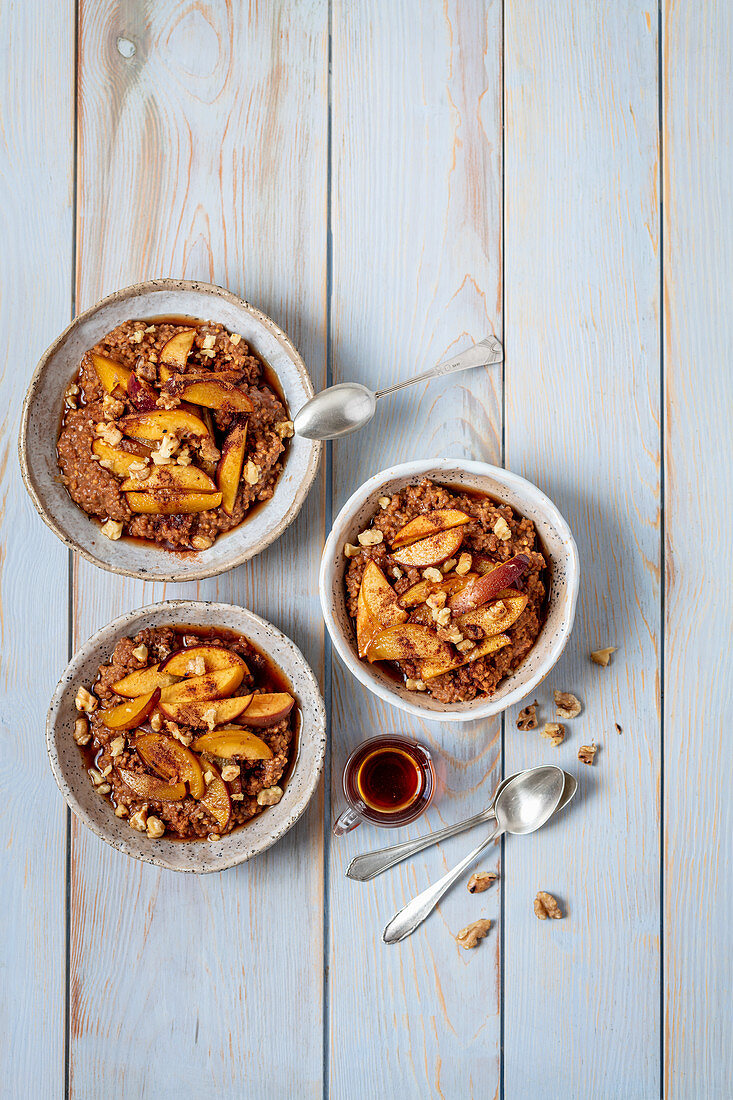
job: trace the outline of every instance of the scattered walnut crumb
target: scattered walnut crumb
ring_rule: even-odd
[[[591,652],[590,657],[593,662],[604,667],[608,666],[612,653],[615,652],[617,647],[607,647]]]
[[[123,438],[122,432],[112,424],[105,421],[100,421],[95,428],[95,435],[114,448]]]
[[[258,805],[263,806],[270,806],[279,803],[283,796],[283,790],[278,786],[274,786],[261,790],[257,795],[256,800]]]
[[[624,732],[621,726],[617,721],[615,724],[615,728],[618,734],[620,735]]]
[[[345,543],[344,546],[343,551],[346,558],[349,559],[353,558],[359,555],[361,551],[360,547],[354,546],[353,544]]]
[[[151,729],[155,732],[159,732],[162,727],[162,717],[160,713],[156,711],[153,714],[150,719],[150,723]]]
[[[96,787],[96,793],[100,795],[100,796],[104,796],[110,793],[112,788],[110,784],[106,782]]]
[[[109,519],[101,526],[101,533],[111,540],[116,541],[121,538],[123,527],[123,523],[120,521],[116,521]]]
[[[447,606],[440,609],[434,609],[432,612],[432,616],[439,626],[444,627],[448,626],[451,618],[451,611]]]
[[[234,793],[230,796],[232,801],[243,801],[244,797],[245,796],[241,793]]]
[[[248,460],[244,468],[244,479],[247,484],[252,485],[256,485],[261,477],[261,470],[259,466],[251,460]]]
[[[358,536],[358,541],[361,546],[370,546],[377,545],[383,542],[383,532],[376,528],[371,528],[361,532]]]
[[[555,690],[554,694],[557,716],[564,719],[571,719],[578,716],[581,712],[582,706],[579,700],[574,694],[566,692],[562,692]]]
[[[75,699],[75,706],[78,711],[83,711],[87,713],[92,713],[98,707],[98,699],[87,690],[84,686],[80,686],[77,691]]]
[[[146,832],[147,826],[147,807],[143,807],[130,818],[129,824],[132,829],[141,832]]]
[[[202,716],[204,721],[209,729],[213,730],[217,723],[217,711],[215,706],[211,706],[204,711]]]
[[[204,550],[210,548],[213,544],[213,540],[205,536],[197,535],[192,537],[191,543],[192,547],[197,550]]]
[[[467,949],[475,948],[480,940],[486,936],[491,927],[491,921],[484,918],[480,918],[467,926],[457,934],[456,939],[459,945]]]
[[[589,746],[585,745],[581,746],[578,752],[578,759],[582,762],[588,765],[592,765],[594,761],[594,757],[597,751],[597,747],[594,742]]]
[[[137,480],[146,480],[150,475],[150,471],[147,458],[142,458],[130,464],[128,473]]]
[[[398,567],[394,566],[396,567],[392,567],[391,572],[392,577],[396,580],[400,579],[403,575],[403,571]]]
[[[242,338],[241,335],[235,333],[230,335],[229,339],[230,343],[236,346],[240,343]]]
[[[199,654],[194,657],[189,659],[186,666],[186,673],[195,676],[203,676],[206,671],[206,664],[203,655]]]
[[[497,600],[489,606],[488,611],[490,618],[499,619],[505,615],[507,610],[506,606],[502,600]]]
[[[213,771],[209,770],[204,771],[204,781],[207,786],[211,784],[215,778]]]
[[[203,349],[211,349],[215,347],[216,342],[216,338],[213,334],[208,334],[203,337],[202,345]]]
[[[134,332],[130,335],[130,342],[134,343],[138,343],[142,342],[143,338],[143,330],[139,330]]]
[[[439,635],[441,639],[452,643],[457,646],[464,640],[464,635],[455,623],[452,623],[448,626],[439,628]]]
[[[432,566],[429,566],[423,570],[422,575],[423,579],[428,581],[439,582],[443,579],[439,570]]]
[[[159,818],[155,816],[151,816],[147,818],[146,832],[148,836],[153,839],[159,838],[163,836],[165,832],[165,827],[163,821]]]
[[[119,736],[110,741],[109,748],[110,754],[113,759],[121,755],[125,747],[125,740],[124,736]]]
[[[221,771],[221,777],[225,782],[229,782],[237,778],[240,774],[240,766],[233,764],[226,764]]]
[[[476,642],[469,639],[465,639],[455,644],[456,648],[463,653],[468,652],[476,647]]]
[[[524,731],[537,729],[538,721],[536,714],[537,703],[535,699],[533,703],[528,705],[519,712],[516,723],[518,729]]]
[[[559,746],[565,738],[565,726],[559,723],[546,723],[544,727],[540,732],[541,737],[549,739],[555,747]]]
[[[385,509],[388,508],[391,502],[391,498],[386,496],[380,497],[378,502],[381,509]]]
[[[405,687],[409,690],[422,691],[426,691],[426,686],[423,680],[407,678],[405,681]]]
[[[427,605],[433,609],[438,610],[444,608],[447,600],[447,594],[442,591],[438,591],[429,596],[426,600]]]
[[[511,539],[511,530],[507,522],[503,517],[499,517],[493,527],[493,532],[501,541],[507,541]]]
[[[558,903],[554,896],[545,891],[539,891],[534,901],[534,911],[539,920],[544,920],[548,918],[555,919],[561,919],[563,915],[561,911]]]
[[[91,736],[87,719],[83,717],[80,717],[75,720],[73,738],[76,744],[80,746],[85,746],[90,742]]]
[[[462,576],[470,571],[472,564],[472,555],[466,552],[460,554],[455,570],[457,574]]]
[[[176,464],[182,466],[188,466],[192,464],[192,457],[187,446],[179,450],[179,451],[175,457]]]
[[[90,768],[88,771],[91,781],[94,786],[98,786],[103,782],[103,778],[99,771],[94,768]]]
[[[457,559],[451,558],[445,562],[441,565],[441,569],[444,575],[448,573],[455,567],[457,563]]]
[[[481,871],[472,874],[467,884],[467,888],[470,893],[478,893],[486,891],[498,879],[498,875],[494,872]]]
[[[115,816],[119,818],[127,817],[128,811],[126,807],[122,804],[118,804],[115,809]]]
[[[138,661],[144,663],[147,661],[149,653],[148,647],[143,642],[132,650],[132,656]]]
[[[290,419],[279,423],[276,427],[276,431],[281,439],[292,438],[294,434],[294,423]]]
[[[180,405],[180,398],[176,395],[164,392],[156,399],[156,406],[166,410],[172,410],[176,408]]]
[[[110,394],[105,394],[103,401],[103,409],[105,413],[107,413],[114,419],[118,418],[124,412],[125,406],[123,402],[115,398]]]

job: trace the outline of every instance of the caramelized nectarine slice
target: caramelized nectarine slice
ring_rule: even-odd
[[[192,749],[226,759],[236,757],[240,757],[251,761],[272,759],[273,753],[267,744],[260,738],[249,731],[236,727],[224,729],[201,735],[192,742]]]
[[[222,498],[221,493],[204,493],[173,490],[160,490],[149,492],[126,492],[127,502],[131,511],[140,514],[166,515],[191,514],[218,508]]]
[[[182,399],[197,405],[234,412],[251,412],[255,406],[247,395],[231,383],[206,380],[185,385],[179,391]]]
[[[459,549],[463,540],[463,531],[461,527],[454,527],[410,544],[399,549],[392,554],[393,559],[406,567],[425,567],[435,565],[453,556]]]
[[[451,651],[448,645],[439,639],[435,631],[424,625],[412,623],[405,623],[385,630],[378,634],[367,647],[366,656],[371,663],[377,660],[395,660],[429,658],[438,662],[450,661]]]
[[[470,573],[463,576],[452,575],[446,576],[444,580],[437,582],[423,580],[410,587],[399,598],[399,604],[407,609],[422,603],[432,594],[438,592],[452,593],[466,586],[477,574]]]
[[[102,720],[107,729],[120,730],[128,730],[138,727],[155,707],[161,695],[160,688],[157,687],[146,695],[139,696],[106,711],[102,715]]]
[[[439,509],[417,516],[397,532],[391,544],[393,548],[398,548],[445,530],[451,529],[469,523],[471,518],[465,513],[456,509]]]
[[[448,605],[454,615],[461,614],[479,607],[496,598],[501,591],[512,587],[530,567],[530,558],[525,554],[518,554],[491,571],[477,578],[464,588],[449,598]]]
[[[120,419],[117,423],[120,430],[130,438],[153,441],[161,439],[166,435],[191,435],[195,437],[202,437],[208,434],[207,426],[199,417],[186,410],[178,408],[173,410],[157,409],[142,413],[131,414]]]
[[[146,668],[135,670],[111,685],[115,693],[127,698],[137,698],[152,692],[157,688],[164,688],[176,682],[178,677],[161,671],[159,663]]]
[[[201,766],[196,756],[187,748],[177,740],[161,733],[152,732],[140,735],[135,740],[135,747],[145,763],[156,771],[166,780],[177,780],[188,784],[191,795],[196,799],[201,798],[206,791]]]
[[[364,571],[358,597],[356,626],[359,657],[364,657],[369,643],[382,629],[405,622],[409,614],[399,607],[396,594],[378,565],[374,561],[369,561]]]
[[[231,818],[232,804],[227,785],[222,779],[218,770],[215,765],[208,762],[205,766],[205,772],[211,772],[213,777],[206,787],[205,795],[199,800],[199,804],[205,808],[216,821],[221,831],[226,828]]]
[[[484,640],[466,654],[462,654],[448,661],[437,661],[429,660],[423,661],[420,667],[420,676],[425,681],[454,670],[500,649],[509,644],[510,639],[507,635],[501,634]]]
[[[487,637],[503,633],[517,621],[527,604],[529,597],[513,590],[505,590],[500,599],[484,605],[474,610],[458,616],[455,620],[460,629],[469,624],[479,626]]]
[[[238,688],[243,678],[245,669],[244,662],[239,665],[220,669],[184,680],[166,688],[161,693],[161,703],[176,703],[201,701],[217,699],[229,696]]]
[[[245,711],[252,698],[252,694],[244,696],[212,701],[171,703],[167,702],[160,702],[159,709],[165,717],[184,725],[195,728],[205,728],[210,725],[218,726],[235,720]]]
[[[92,444],[92,452],[107,463],[112,473],[119,477],[125,478],[129,476],[129,467],[134,463],[140,463],[141,455],[122,450],[111,446],[100,439],[95,439]]]
[[[159,362],[177,367],[181,369],[185,368],[196,334],[196,329],[185,329],[175,334],[162,347],[159,357]]]
[[[127,393],[132,404],[140,411],[149,411],[157,408],[157,395],[150,385],[144,380],[139,378],[133,373],[128,382],[127,387]]]
[[[224,647],[199,645],[177,650],[171,653],[161,664],[161,669],[176,676],[200,676],[206,673],[221,669],[237,667],[246,671],[247,665],[239,655]]]
[[[122,491],[130,491],[147,492],[151,490],[164,489],[205,492],[216,492],[217,488],[214,482],[203,471],[192,465],[188,466],[170,465],[151,469],[147,478],[143,481],[139,481],[132,477],[125,480],[121,487]]]
[[[228,516],[232,514],[240,482],[246,446],[247,430],[247,422],[246,418],[239,416],[229,431],[222,445],[221,457],[217,469],[217,485],[222,494],[222,507]]]
[[[103,387],[108,394],[123,395],[127,389],[129,381],[133,375],[133,371],[117,362],[99,354],[92,353],[91,358],[94,368]]]
[[[243,725],[263,728],[276,724],[281,721],[290,713],[295,701],[289,693],[263,693],[261,694],[253,694],[249,703],[240,720]]]
[[[118,773],[128,787],[136,797],[143,800],[180,801],[186,796],[186,786],[182,783],[170,784],[159,778],[144,773],[134,772],[127,769],[118,768]]]

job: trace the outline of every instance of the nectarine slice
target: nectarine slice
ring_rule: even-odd
[[[225,759],[239,757],[252,761],[272,759],[273,753],[267,744],[259,737],[247,730],[239,728],[224,728],[224,729],[201,735],[192,742],[192,749]]]
[[[213,722],[214,727],[236,720],[245,710],[252,699],[252,694],[244,696],[212,701],[171,703],[163,702],[159,703],[159,710],[166,717],[181,724],[195,728],[205,728]]]
[[[425,602],[431,594],[442,591],[449,594],[466,586],[477,574],[470,573],[461,576],[454,575],[446,576],[444,580],[438,582],[422,580],[418,582],[405,591],[399,598],[399,604],[405,608],[409,608]]]
[[[427,658],[437,662],[448,662],[451,657],[451,651],[448,645],[439,638],[435,631],[424,625],[413,623],[406,623],[386,629],[375,636],[367,648],[366,657],[371,662],[378,660],[395,660]]]
[[[196,329],[185,329],[175,334],[164,344],[159,356],[159,362],[177,367],[181,369],[185,368],[196,334]]]
[[[157,688],[145,695],[139,696],[106,711],[102,715],[102,720],[107,729],[120,730],[128,730],[138,727],[155,707],[161,695],[160,688]]]
[[[512,587],[530,567],[530,558],[525,554],[518,554],[491,571],[473,580],[470,584],[450,597],[448,605],[455,616],[474,609],[496,598],[501,591]]]
[[[243,678],[245,669],[244,662],[242,664],[217,670],[201,675],[192,677],[165,688],[161,693],[161,703],[175,703],[203,701],[217,699],[229,696],[238,688]]]
[[[420,669],[420,675],[423,680],[429,680],[463,666],[500,649],[509,644],[510,638],[506,635],[502,634],[487,638],[478,644],[475,648],[467,653],[445,662],[428,660],[422,662]]]
[[[153,441],[162,439],[166,435],[173,435],[203,437],[209,433],[205,424],[199,417],[188,411],[180,408],[171,410],[157,409],[142,413],[131,414],[120,419],[117,423],[120,430],[127,436],[136,439]]]
[[[276,724],[281,721],[290,713],[295,701],[289,693],[263,693],[252,695],[250,702],[240,719],[242,725],[263,728]]]
[[[222,779],[215,765],[208,762],[205,766],[205,771],[210,771],[214,777],[207,786],[203,797],[199,800],[199,804],[205,808],[216,821],[220,829],[224,830],[228,825],[232,815],[232,803],[227,785]]]
[[[128,787],[136,797],[142,800],[181,801],[186,795],[186,786],[182,783],[170,784],[161,779],[150,775],[119,768],[118,773]]]
[[[465,513],[456,509],[439,509],[417,516],[397,532],[391,544],[393,548],[398,548],[445,530],[451,529],[469,523],[471,518]]]
[[[221,457],[217,469],[217,485],[222,494],[222,507],[228,516],[232,514],[240,482],[246,446],[247,430],[247,420],[243,417],[238,417],[228,433],[222,445]]]
[[[130,378],[133,377],[133,371],[117,362],[99,354],[92,353],[91,358],[95,371],[103,387],[108,394],[116,395],[122,395],[127,389]]]
[[[356,626],[359,657],[364,657],[369,643],[382,629],[405,622],[409,614],[398,605],[396,594],[378,565],[374,561],[369,561],[364,571],[358,597]]]
[[[161,664],[161,669],[176,676],[200,676],[206,673],[221,669],[237,667],[246,671],[247,665],[239,655],[224,647],[199,645],[177,650],[170,654]],[[199,667],[203,661],[203,668]]]
[[[231,383],[206,380],[185,385],[179,390],[181,398],[196,405],[233,412],[251,412],[254,407],[252,402],[248,396]]]
[[[188,466],[170,465],[151,469],[148,477],[144,481],[137,480],[133,477],[126,479],[121,486],[122,491],[130,491],[147,492],[151,490],[163,489],[204,492],[217,492],[217,487],[213,480],[206,475],[203,471],[192,465]]]
[[[516,622],[526,607],[528,600],[527,596],[513,590],[505,590],[499,601],[493,601],[474,610],[458,616],[455,620],[460,629],[469,624],[479,626],[487,637],[503,633]]]
[[[157,688],[164,688],[176,682],[178,676],[162,672],[158,663],[146,668],[135,670],[111,685],[116,694],[129,698],[137,698],[152,692]]]
[[[140,735],[135,740],[135,747],[145,763],[156,771],[166,780],[177,780],[188,784],[191,795],[196,799],[201,798],[206,790],[201,766],[196,756],[176,739],[161,733],[152,732]]]
[[[95,439],[92,444],[92,452],[109,464],[112,473],[119,477],[125,478],[129,476],[129,467],[134,463],[140,463],[141,455],[122,450],[111,446],[100,439]]]
[[[133,373],[130,378],[127,385],[127,393],[132,404],[140,411],[149,411],[157,408],[157,394],[147,382],[139,378]]]
[[[220,506],[222,497],[221,493],[203,493],[168,490],[160,490],[149,492],[127,492],[126,497],[131,511],[140,514],[165,515],[191,514],[209,510],[214,510]]]
[[[392,555],[393,559],[401,565],[420,568],[435,565],[453,556],[459,549],[463,540],[463,531],[460,526],[439,532],[396,550]]]

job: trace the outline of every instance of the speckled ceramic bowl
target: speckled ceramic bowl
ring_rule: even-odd
[[[88,640],[69,663],[54,693],[47,719],[47,746],[54,777],[70,808],[87,827],[117,850],[138,859],[177,871],[200,873],[219,871],[246,861],[270,847],[292,827],[304,811],[317,786],[325,756],[326,722],[323,700],[314,675],[297,646],[272,625],[247,609],[225,604],[185,601],[168,601],[130,612],[112,621]],[[145,628],[167,625],[183,625],[227,628],[241,633],[271,658],[289,681],[301,713],[296,762],[280,802],[215,843],[207,840],[179,841],[163,838],[155,840],[133,830],[125,821],[116,818],[108,800],[96,794],[86,771],[82,754],[72,738],[76,718],[75,697],[79,686],[94,683],[99,666],[110,658],[117,640]]]
[[[212,547],[204,551],[172,552],[134,540],[111,541],[101,534],[100,526],[73,502],[60,480],[56,451],[65,391],[85,351],[117,325],[128,319],[152,319],[168,316],[182,316],[217,322],[242,336],[276,374],[292,417],[315,392],[304,363],[291,341],[269,317],[225,289],[208,284],[174,280],[156,280],[117,291],[77,317],[42,356],[34,374],[23,406],[19,443],[19,455],[23,479],[39,515],[68,547],[96,565],[119,574],[141,578],[176,581],[197,580],[225,572],[259,553],[281,535],[298,514],[317,472],[322,443],[294,436],[272,499],[236,528],[218,538]]]
[[[578,590],[579,574],[577,550],[568,525],[553,503],[532,483],[505,470],[479,462],[452,460],[425,460],[398,465],[374,475],[354,493],[337,515],[323,552],[319,578],[320,596],[326,625],[337,652],[353,675],[374,694],[403,710],[420,717],[459,722],[489,717],[498,714],[527,695],[545,678],[560,657],[573,627]],[[513,507],[520,514],[533,521],[552,565],[547,617],[538,638],[526,659],[513,674],[505,679],[492,697],[451,705],[438,702],[426,694],[409,691],[382,672],[379,666],[358,659],[354,627],[346,608],[344,577],[348,562],[343,553],[344,543],[356,544],[358,533],[366,528],[379,508],[378,499],[426,477],[457,490],[464,488],[481,491]]]

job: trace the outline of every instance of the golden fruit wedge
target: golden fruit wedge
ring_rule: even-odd
[[[189,384],[182,387],[179,392],[182,399],[197,405],[234,412],[251,412],[254,407],[252,402],[248,396],[231,383],[206,380]]]
[[[240,668],[246,672],[247,665],[240,656],[228,649],[220,646],[210,646],[200,645],[177,650],[170,654],[161,664],[161,669],[176,676],[199,676],[217,670],[231,668]],[[203,662],[203,669],[197,667]]]
[[[146,412],[131,414],[120,419],[117,423],[120,430],[130,438],[153,441],[161,439],[167,434],[171,435],[203,437],[209,433],[204,421],[189,411],[181,409],[166,410],[157,409]]]
[[[227,728],[206,734],[195,739],[191,746],[194,750],[227,759],[237,757],[253,761],[272,759],[273,753],[267,744],[260,738],[249,731],[238,728]]]
[[[420,669],[421,680],[429,680],[454,670],[464,665],[495,652],[509,644],[510,638],[503,634],[487,638],[481,642],[472,650],[446,662],[427,660],[422,663]]]
[[[481,606],[495,599],[502,590],[512,587],[530,567],[530,558],[525,554],[518,554],[485,574],[477,578],[464,588],[449,598],[448,605],[454,615],[462,614]]]
[[[157,704],[161,694],[160,688],[157,688],[145,695],[130,700],[102,713],[102,720],[107,729],[118,730],[128,730],[138,727],[144,720]]]
[[[435,631],[426,626],[413,623],[405,623],[385,630],[378,634],[367,647],[366,656],[371,663],[377,660],[395,660],[428,658],[436,662],[448,662],[451,658],[451,648],[438,637]]]
[[[205,767],[205,772],[212,772],[213,778],[206,787],[204,796],[199,800],[199,804],[205,808],[216,821],[220,829],[224,830],[228,825],[232,815],[232,803],[227,785],[222,779],[215,765],[208,763]]]
[[[203,471],[192,465],[188,466],[170,465],[151,469],[149,476],[143,480],[136,480],[133,476],[124,481],[121,487],[122,491],[147,492],[151,490],[164,489],[205,492],[217,492],[217,485]]]
[[[397,532],[391,544],[393,548],[399,548],[431,535],[469,523],[471,518],[465,513],[456,509],[439,509],[417,516]]]
[[[477,574],[470,573],[462,576],[454,575],[446,576],[444,580],[437,582],[423,580],[417,583],[403,593],[399,598],[399,604],[407,609],[424,602],[431,594],[442,591],[448,594],[459,590],[466,586]]]
[[[91,358],[94,368],[103,387],[108,394],[125,394],[130,379],[133,375],[133,371],[119,363],[99,354],[92,353]]]
[[[290,713],[295,701],[289,693],[264,693],[252,695],[251,700],[239,721],[246,726],[253,726],[257,728],[264,728],[276,724],[281,721]]]
[[[132,512],[140,514],[167,515],[189,514],[215,509],[220,506],[222,497],[221,493],[199,493],[169,490],[160,490],[149,492],[130,492],[126,494],[128,505]]]
[[[137,698],[152,692],[157,688],[161,689],[169,686],[177,681],[178,677],[161,671],[159,663],[146,668],[133,671],[118,681],[112,684],[112,688],[115,693],[127,698]]]
[[[182,783],[170,784],[161,779],[144,773],[140,773],[120,768],[118,772],[123,781],[137,798],[145,800],[174,801],[181,801],[186,795],[186,786]]]
[[[507,590],[498,601],[494,601],[479,608],[459,616],[454,619],[460,629],[469,624],[479,626],[484,632],[485,636],[489,637],[503,633],[517,621],[527,605],[528,597],[514,590]]]
[[[252,694],[244,696],[212,701],[171,703],[163,702],[159,703],[159,709],[164,716],[179,723],[195,728],[205,728],[210,725],[210,718],[215,726],[234,721],[245,711],[252,698]]]
[[[159,362],[177,367],[181,369],[185,368],[196,334],[196,329],[184,329],[173,336],[164,344],[159,356]]]
[[[401,565],[420,568],[435,565],[455,555],[459,549],[463,540],[463,531],[461,527],[455,527],[448,530],[442,531],[398,549],[392,554],[392,558]]]
[[[232,514],[240,482],[245,453],[247,433],[247,419],[239,416],[228,433],[222,445],[221,457],[217,467],[217,485],[222,494],[222,507],[228,516]]]
[[[95,439],[92,444],[92,452],[109,464],[112,473],[119,477],[125,478],[129,476],[129,467],[134,463],[140,463],[141,455],[128,452],[111,446],[100,439]]]
[[[204,675],[195,676],[177,683],[164,689],[161,693],[161,703],[175,703],[203,701],[217,699],[229,696],[238,688],[243,678],[245,669],[244,662],[238,666],[234,666],[213,671]]]
[[[356,626],[359,657],[364,657],[368,645],[381,630],[405,622],[409,614],[398,605],[396,594],[378,565],[374,561],[369,561],[364,571],[358,597]]]
[[[161,733],[152,732],[140,735],[135,740],[135,748],[145,763],[160,774],[166,780],[176,780],[188,784],[191,795],[196,799],[201,798],[205,792],[205,785],[201,766],[196,756],[176,739]]]

